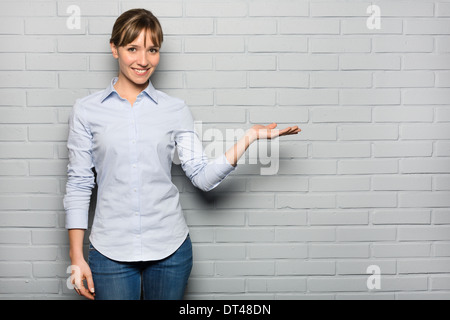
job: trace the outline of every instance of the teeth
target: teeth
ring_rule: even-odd
[[[144,74],[147,70],[143,70],[135,69],[136,72],[140,74]]]

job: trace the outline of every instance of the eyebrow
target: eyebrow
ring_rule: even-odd
[[[141,47],[140,45],[132,44],[128,44],[128,46],[133,47],[137,47],[137,48]],[[161,47],[155,46],[151,46],[147,48],[151,49],[158,49]]]

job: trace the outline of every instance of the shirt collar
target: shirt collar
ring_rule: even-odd
[[[118,77],[114,77],[116,78],[113,78],[109,85],[104,91],[103,95],[101,96],[101,100],[102,104],[114,91],[119,97],[119,95],[115,89],[114,86],[118,79]],[[157,92],[150,80],[148,86],[142,91],[146,94],[157,104],[158,104],[158,99]]]

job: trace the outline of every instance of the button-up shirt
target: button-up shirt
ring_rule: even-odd
[[[68,178],[64,200],[67,229],[88,229],[88,215],[91,193],[96,181],[98,188],[96,208],[90,238],[92,245],[105,256],[118,261],[141,261],[160,260],[172,254],[183,242],[188,234],[188,230],[180,204],[178,188],[172,183],[171,170],[176,148],[183,169],[193,185],[205,191],[211,190],[221,183],[235,168],[229,163],[224,155],[210,161],[206,155],[199,137],[194,128],[194,121],[190,111],[184,102],[155,89],[150,82],[146,89],[139,94],[133,106],[113,88],[118,78],[114,78],[108,88],[76,101],[69,120],[69,135],[67,144],[69,152]],[[95,182],[93,167],[97,175]]]

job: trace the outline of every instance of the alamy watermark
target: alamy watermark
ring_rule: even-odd
[[[81,10],[79,6],[77,5],[71,5],[67,7],[66,12],[66,13],[70,14],[66,21],[66,25],[69,30],[74,30],[74,29],[78,30],[81,29]]]
[[[245,129],[225,129],[225,132],[216,128],[212,128],[204,129],[202,121],[194,121],[194,130],[200,140],[201,144],[192,138],[189,149],[182,152],[191,152],[193,157],[203,152],[202,147],[206,156],[210,159],[216,158],[223,154],[242,138],[247,136]],[[272,139],[261,139],[253,142],[238,161],[238,165],[246,164],[253,165],[260,165],[260,175],[277,175],[279,168],[280,149],[279,142],[279,137]],[[177,165],[181,164],[181,160],[174,156],[173,163]]]
[[[366,271],[367,274],[371,274],[368,278],[366,284],[368,289],[371,290],[380,290],[381,288],[381,268],[377,265],[369,265]]]
[[[366,25],[369,30],[380,30],[381,28],[381,10],[379,6],[377,5],[369,5],[366,10],[367,14],[370,14],[369,18],[366,21]]]

